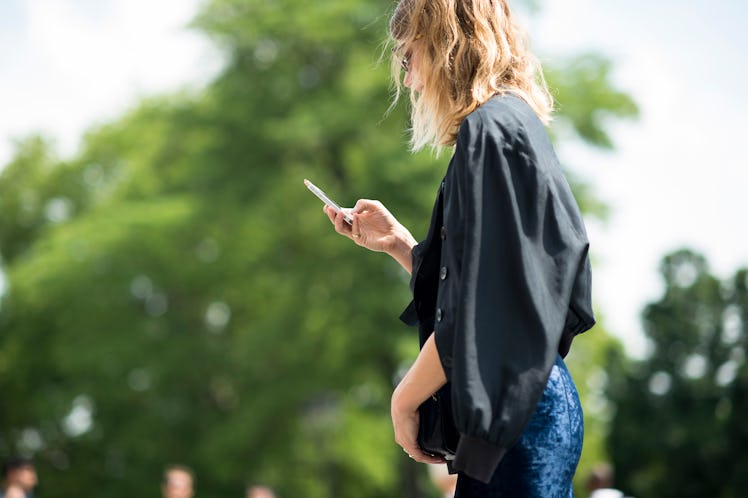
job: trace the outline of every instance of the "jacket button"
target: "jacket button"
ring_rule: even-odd
[[[453,360],[451,356],[447,355],[445,355],[442,359],[442,363],[447,367],[452,367],[453,363]]]
[[[446,266],[442,266],[444,267],[441,267],[439,276],[441,280],[445,280],[447,276],[448,271]]]
[[[446,238],[447,231],[445,226],[442,226],[440,232],[440,236],[442,240],[445,240]]]
[[[436,320],[437,322],[441,322],[443,317],[443,313],[440,307],[436,311]]]

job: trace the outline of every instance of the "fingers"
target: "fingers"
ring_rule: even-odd
[[[352,226],[348,224],[345,220],[344,214],[333,209],[325,205],[322,210],[325,212],[338,233],[347,237],[357,242],[360,238],[360,232],[356,231],[358,228],[357,226],[355,231]],[[359,234],[359,237],[354,236]],[[355,223],[355,217],[353,217]]]
[[[356,203],[354,207],[352,208],[351,213],[359,213],[367,211],[380,211],[384,210],[383,204],[379,201],[367,199],[359,199]]]
[[[431,455],[424,452],[420,448],[416,443],[412,443],[414,444],[401,445],[405,453],[411,458],[416,461],[420,463],[437,464],[446,463],[446,461],[443,457]]]
[[[336,212],[332,209],[327,206],[328,205],[323,205],[323,211],[328,217],[333,225],[335,224],[335,216]]]
[[[351,212],[352,223],[350,226],[351,234],[355,243],[363,246],[363,242],[362,238],[363,234],[361,230],[359,217],[355,215],[355,214]]]
[[[426,453],[421,449],[416,440],[418,429],[418,415],[416,411],[403,419],[399,417],[393,412],[393,426],[395,434],[395,442],[400,445],[408,456],[414,460],[421,463],[429,463],[433,464],[446,463],[446,460],[441,456],[436,456]]]

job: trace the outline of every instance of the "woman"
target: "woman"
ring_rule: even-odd
[[[572,497],[572,479],[580,456],[582,440],[582,415],[576,390],[562,359],[568,351],[573,337],[594,325],[590,301],[590,273],[587,238],[579,210],[557,161],[543,124],[549,121],[552,103],[536,60],[528,50],[505,0],[400,0],[389,24],[394,43],[397,87],[400,94],[399,65],[406,71],[403,84],[411,90],[413,148],[455,146],[453,155],[437,193],[429,233],[421,244],[378,201],[360,200],[348,212],[354,220],[349,226],[340,214],[325,208],[337,231],[369,250],[386,252],[412,274],[413,301],[400,318],[420,328],[422,351],[392,395],[391,412],[396,442],[415,460],[429,464],[446,461],[423,452],[417,445],[418,406],[448,382],[459,441],[450,469],[458,472],[457,497]]]
[[[27,498],[25,493],[23,489],[19,486],[15,485],[9,485],[5,490],[4,494],[1,496],[4,498]]]

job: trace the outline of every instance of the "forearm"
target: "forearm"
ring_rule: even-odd
[[[414,363],[394,391],[392,398],[393,409],[400,409],[410,411],[415,411],[421,403],[443,386],[447,381],[436,346],[433,333],[424,345]]]

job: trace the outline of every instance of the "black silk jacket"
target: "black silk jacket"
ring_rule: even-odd
[[[413,249],[411,287],[414,299],[400,317],[408,325],[418,326],[421,345],[433,332],[440,359],[451,389],[454,420],[461,437],[452,467],[484,482],[489,481],[505,452],[515,443],[535,410],[557,354],[567,355],[574,336],[591,328],[595,322],[591,305],[591,278],[587,237],[577,203],[562,172],[543,124],[521,98],[508,94],[494,97],[465,118],[460,128],[453,157],[439,188],[427,237]]]

